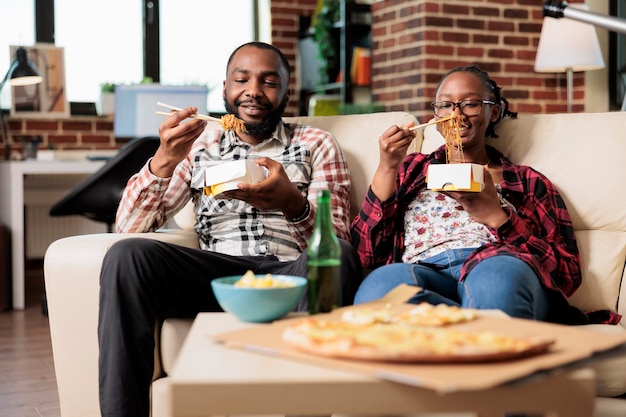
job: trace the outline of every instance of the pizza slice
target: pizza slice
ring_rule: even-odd
[[[286,328],[283,333],[283,340],[300,350],[311,354],[328,357],[364,360],[398,362],[424,362],[433,363],[476,362],[494,361],[521,357],[545,351],[555,341],[529,337],[518,337],[498,334],[487,331],[463,331],[446,328],[437,328],[415,327],[400,323],[355,324],[339,320],[330,320],[318,318],[308,318],[300,320]]]

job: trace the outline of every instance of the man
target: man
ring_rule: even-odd
[[[99,334],[100,403],[103,416],[149,416],[149,389],[153,372],[154,326],[157,320],[173,316],[192,316],[201,311],[220,311],[209,283],[215,277],[243,274],[248,270],[260,273],[307,275],[305,246],[314,226],[317,190],[329,187],[333,197],[333,220],[337,235],[342,239],[343,304],[351,304],[362,275],[360,262],[349,242],[349,171],[339,146],[330,134],[309,126],[284,124],[282,115],[289,99],[290,66],[281,51],[269,44],[254,42],[238,47],[229,58],[223,92],[226,110],[245,122],[246,132],[207,130],[205,121],[190,118],[198,109],[189,108],[173,113],[165,119],[159,129],[160,145],[153,158],[129,182],[119,207],[117,217],[117,232],[147,232],[159,228],[191,199],[195,202],[196,224],[201,250],[182,247],[147,239],[126,239],[115,244],[105,257],[101,274]],[[220,199],[203,193],[205,169],[221,162],[249,158],[267,170],[268,178],[257,184],[238,184],[238,190],[229,191]]]

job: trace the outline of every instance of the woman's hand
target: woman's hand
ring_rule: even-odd
[[[485,187],[480,193],[472,192],[446,192],[444,193],[458,201],[472,218],[476,221],[484,224],[494,229],[498,228],[508,220],[508,215],[502,208],[501,203],[493,182],[493,179],[488,169],[484,167],[484,181]]]
[[[164,179],[170,177],[179,163],[187,157],[195,140],[201,135],[206,126],[206,121],[195,119],[185,120],[197,112],[197,107],[189,107],[179,111],[174,112],[163,121],[159,128],[160,145],[150,164],[150,169],[153,174]]]
[[[380,160],[379,165],[388,169],[397,170],[405,157],[409,147],[417,134],[409,129],[413,123],[402,126],[393,126],[387,129],[378,139],[379,146]]]
[[[371,186],[374,193],[380,200],[385,200],[395,193],[395,182],[397,173],[400,166],[406,155],[408,149],[417,134],[409,129],[413,124],[411,123],[403,126],[392,126],[385,131],[378,139],[380,157],[379,164],[373,178]]]

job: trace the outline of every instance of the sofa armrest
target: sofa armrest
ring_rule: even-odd
[[[44,260],[44,276],[53,353],[61,411],[64,417],[100,416],[98,398],[98,354],[97,331],[99,295],[99,278],[102,261],[108,249],[117,241],[133,237],[149,238],[192,247],[198,247],[198,238],[196,233],[176,230],[150,233],[138,233],[122,234],[108,233],[73,236],[57,240],[50,245],[46,252]]]

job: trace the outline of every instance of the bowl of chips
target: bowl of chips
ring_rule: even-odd
[[[250,271],[242,276],[231,276],[215,279],[211,283],[214,294],[219,304],[223,310],[234,315],[244,322],[268,322],[279,319],[295,309],[306,290],[307,279],[303,277],[284,275],[272,275],[268,274],[256,275]]]

